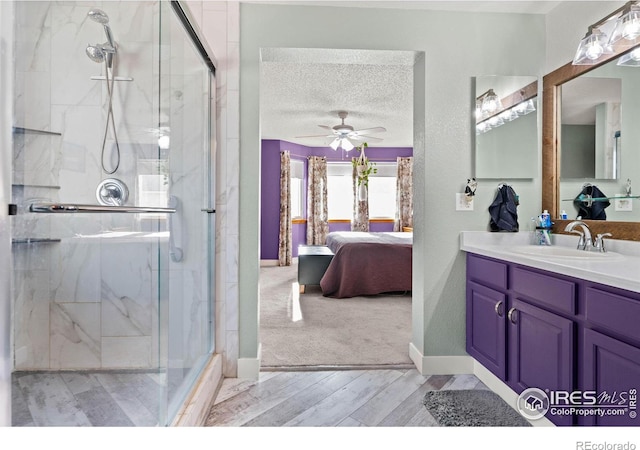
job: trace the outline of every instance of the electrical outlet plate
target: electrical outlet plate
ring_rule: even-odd
[[[634,199],[628,198],[619,198],[614,200],[614,211],[628,212],[632,211],[632,200]]]
[[[456,193],[456,211],[474,211],[474,201],[473,197],[469,200],[465,193]]]

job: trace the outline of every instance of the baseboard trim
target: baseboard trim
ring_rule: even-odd
[[[290,372],[323,371],[335,371],[358,370],[396,370],[413,369],[415,368],[413,364],[366,364],[360,365],[357,364],[353,365],[311,365],[289,366],[262,366],[260,370],[263,372]]]
[[[474,359],[467,355],[455,356],[424,356],[413,343],[409,343],[409,356],[414,363],[418,371],[423,375],[444,375],[467,374],[473,373],[473,367]]]
[[[261,365],[261,344],[258,345],[257,358],[239,358],[237,362],[237,378],[257,380],[259,376]]]
[[[278,260],[260,260],[260,267],[274,267],[279,265],[278,262]]]
[[[203,426],[223,381],[222,368],[222,357],[215,353],[210,359],[202,372],[183,407],[173,420],[172,426],[179,427],[198,427]]]
[[[502,398],[507,404],[516,410],[518,395],[507,385],[495,375],[475,360],[473,360],[473,373],[481,381],[492,391]],[[542,419],[534,420],[527,419],[530,424],[535,427],[556,427],[553,423],[545,417],[540,418]]]
[[[278,260],[264,259],[260,261],[260,267],[274,267],[279,266],[279,262]],[[298,257],[293,257],[292,260],[292,265],[297,264],[298,262]]]

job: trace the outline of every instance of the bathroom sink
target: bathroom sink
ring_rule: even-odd
[[[511,252],[523,255],[535,257],[541,257],[553,259],[593,260],[602,261],[616,259],[623,257],[619,253],[611,252],[600,252],[579,250],[575,248],[558,246],[544,246],[530,245],[528,246],[517,246],[510,249]]]

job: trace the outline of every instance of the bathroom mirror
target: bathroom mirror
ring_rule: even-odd
[[[554,232],[562,232],[567,222],[558,219],[561,210],[566,210],[570,220],[576,217],[571,215],[576,212],[573,201],[586,184],[595,184],[608,198],[626,195],[629,180],[631,184],[631,196],[637,196],[640,192],[640,151],[637,146],[640,142],[640,128],[637,124],[640,119],[640,109],[636,104],[640,94],[640,66],[617,66],[618,62],[624,58],[628,60],[633,50],[640,48],[640,44],[634,47],[618,48],[608,58],[603,58],[592,65],[574,65],[570,62],[543,77],[543,106],[542,122],[543,126],[542,171],[542,207],[549,210],[555,222]],[[621,81],[607,81],[610,87],[620,82],[620,132],[616,166],[616,177],[600,178],[596,175],[592,177],[567,178],[563,166],[567,164],[562,155],[562,117],[564,105],[563,90],[571,90],[572,81],[588,78],[617,79]],[[610,206],[606,208],[607,217],[606,221],[587,221],[594,233],[612,232],[615,239],[640,240],[640,199],[633,198],[622,202],[611,199]]]
[[[475,138],[475,178],[480,179],[527,179],[535,177],[537,173],[537,79],[533,76],[475,76],[475,112],[473,121]]]
[[[561,97],[560,130],[561,180],[574,179],[607,180],[619,178],[622,156],[621,110],[623,73],[629,69],[617,65],[614,61],[606,65],[587,73],[560,86]]]

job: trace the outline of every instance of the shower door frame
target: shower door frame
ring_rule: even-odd
[[[13,69],[13,40],[14,18],[14,2],[1,1],[0,6],[0,159],[0,256],[0,303],[0,427],[11,426],[11,401],[12,345],[11,338],[12,334],[11,309],[12,298],[11,293],[11,279],[13,275],[11,244],[11,234],[10,217],[8,207],[11,201],[12,143],[13,105]]]

